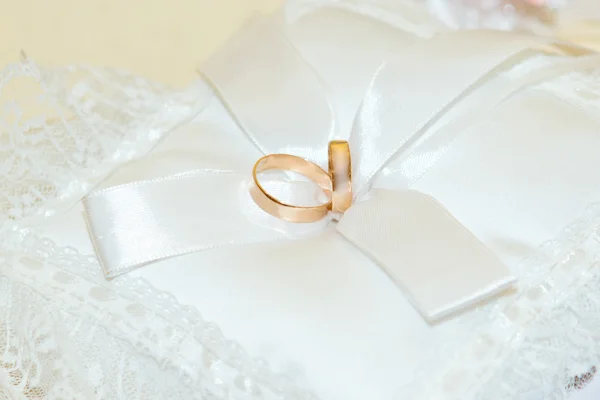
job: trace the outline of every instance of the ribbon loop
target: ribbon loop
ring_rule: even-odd
[[[534,51],[559,53],[565,50],[582,51],[577,46],[558,43],[548,39],[528,37],[492,31],[465,31],[439,35],[429,40],[417,43],[409,49],[410,60],[393,58],[382,66],[373,79],[356,116],[350,139],[353,157],[355,194],[364,194],[375,175],[398,153],[417,142],[429,128],[472,91],[481,86],[508,66],[512,66],[528,52]],[[504,40],[489,40],[505,36]]]
[[[260,21],[243,30],[209,60],[203,67],[201,72],[215,88],[221,99],[255,145],[265,154],[284,153],[296,155],[311,161],[322,167],[326,166],[326,155],[322,151],[334,134],[334,120],[332,108],[324,86],[315,72],[302,59],[283,34],[283,28],[278,26],[277,21]]]

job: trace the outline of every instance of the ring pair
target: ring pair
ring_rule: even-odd
[[[314,163],[296,156],[285,154],[273,154],[262,157],[255,164],[253,170],[253,185],[250,190],[251,196],[257,205],[266,212],[280,219],[290,222],[313,222],[322,219],[330,211],[340,214],[350,207],[352,200],[351,169],[351,161],[349,145],[347,141],[336,140],[328,143],[328,161],[329,173]],[[315,206],[303,206],[288,204],[269,194],[259,182],[258,175],[269,170],[284,170],[296,172],[306,177],[318,185],[326,195],[327,201]]]

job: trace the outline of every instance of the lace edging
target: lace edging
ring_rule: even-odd
[[[50,240],[37,238],[34,234],[14,232],[10,241],[5,242],[3,247],[10,250],[10,256],[0,256],[4,271],[0,275],[4,275],[9,271],[13,281],[18,281],[37,291],[51,304],[72,314],[95,319],[94,325],[102,326],[106,336],[122,342],[127,342],[138,352],[145,354],[162,366],[177,365],[179,370],[185,370],[190,384],[198,385],[198,377],[208,375],[202,381],[205,386],[207,378],[213,386],[233,396],[260,390],[265,399],[280,396],[287,399],[316,399],[313,393],[297,388],[288,377],[272,373],[264,359],[252,359],[237,342],[226,339],[216,325],[205,321],[195,308],[180,304],[172,294],[157,289],[143,279],[126,276],[107,281],[103,277],[95,258],[79,254],[77,250],[69,247],[59,248]],[[45,269],[51,275],[42,278]],[[38,283],[40,279],[44,280],[43,286]]]
[[[212,97],[210,89],[200,82],[180,91],[171,90],[140,78],[117,70],[79,66],[71,66],[55,69],[42,69],[25,57],[20,64],[10,65],[0,72],[0,217],[0,227],[15,226],[16,220],[21,224],[35,222],[36,218],[43,218],[72,205],[118,165],[131,160],[149,151],[160,138],[201,111]]]
[[[572,376],[586,373],[600,361],[600,319],[600,295],[590,289],[600,282],[600,203],[594,203],[588,207],[582,216],[563,230],[555,239],[546,242],[540,247],[536,256],[526,259],[521,265],[522,277],[519,291],[505,299],[480,308],[461,322],[463,332],[474,332],[467,341],[468,345],[455,352],[450,346],[437,354],[439,362],[443,358],[446,373],[438,377],[433,386],[431,375],[422,377],[412,389],[417,399],[424,386],[432,389],[422,398],[459,399],[467,393],[473,398],[487,399],[521,398],[516,396],[536,395],[539,400],[540,393],[565,396],[574,388],[569,383]],[[421,379],[427,379],[430,385],[422,386]],[[585,321],[578,320],[585,316]]]

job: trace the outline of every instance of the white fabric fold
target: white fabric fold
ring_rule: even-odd
[[[326,154],[321,151],[333,136],[335,129],[332,107],[324,84],[320,82],[317,74],[302,61],[301,57],[282,33],[283,28],[279,26],[279,20],[272,21],[258,20],[232,38],[228,46],[223,47],[204,65],[201,72],[213,86],[221,99],[253,142],[264,154],[281,153],[294,154],[314,162],[323,167],[327,165]]]
[[[198,170],[150,180],[140,181],[96,191],[83,200],[94,246],[101,259],[106,276],[116,276],[146,263],[195,251],[205,250],[226,245],[243,244],[285,239],[293,234],[301,235],[321,227],[324,221],[317,224],[302,224],[289,227],[294,229],[280,229],[283,222],[266,215],[250,200],[246,176],[232,171],[212,170]],[[273,185],[267,185],[272,191]],[[209,225],[211,229],[202,229]]]
[[[494,255],[439,204],[421,193],[370,189],[376,175],[395,156],[416,143],[424,132],[467,95],[529,51],[549,49],[552,42],[514,35],[490,49],[488,37],[507,34],[472,32],[445,34],[413,46],[410,59],[402,60],[393,57],[377,71],[356,115],[352,132],[338,134],[326,86],[285,37],[281,27],[262,21],[239,34],[202,70],[236,121],[254,144],[264,153],[291,153],[325,166],[327,153],[326,144],[333,136],[349,138],[353,157],[353,181],[356,204],[339,220],[338,231],[385,269],[425,318],[435,320],[489,298],[510,286],[515,280]],[[114,276],[155,260],[221,246],[300,238],[319,231],[329,222],[329,218],[313,224],[296,224],[280,221],[260,211],[247,194],[250,174],[203,170],[129,184],[92,193],[85,201],[86,215],[97,253],[107,276]],[[295,199],[307,194],[301,190],[290,195]],[[446,147],[453,138],[448,136],[448,142],[435,144]],[[426,160],[423,165],[430,168],[432,161]]]
[[[546,50],[557,54],[560,50],[559,45],[579,50],[576,46],[549,42],[545,39],[510,34],[510,40],[494,40],[495,37],[508,35],[502,32],[488,31],[469,32],[469,30],[442,35],[409,48],[410,60],[395,56],[382,66],[375,77],[356,116],[350,140],[353,157],[353,183],[356,195],[364,194],[368,184],[382,168],[399,152],[419,140],[422,134],[450,109],[465,97],[488,81],[495,75],[513,65],[528,52]],[[502,98],[495,94],[491,97],[497,104]],[[496,44],[490,48],[490,41]]]

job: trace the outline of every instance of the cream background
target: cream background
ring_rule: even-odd
[[[70,63],[82,63],[120,68],[154,80],[180,87],[196,78],[195,69],[220,44],[243,25],[244,21],[254,13],[272,12],[285,0],[0,0],[0,67],[18,60],[20,51],[24,50],[35,62],[46,65],[56,65]],[[600,46],[600,23],[581,24],[580,18],[600,18],[600,6],[596,0],[571,0],[570,6],[564,13],[558,35],[584,44]]]
[[[148,78],[176,86],[182,86],[195,78],[195,69],[215,48],[240,27],[247,18],[256,12],[268,12],[274,10],[283,0],[50,0],[0,0],[0,66],[17,61],[21,50],[25,51],[31,59],[41,64],[52,65],[71,63],[84,63],[121,68]]]

